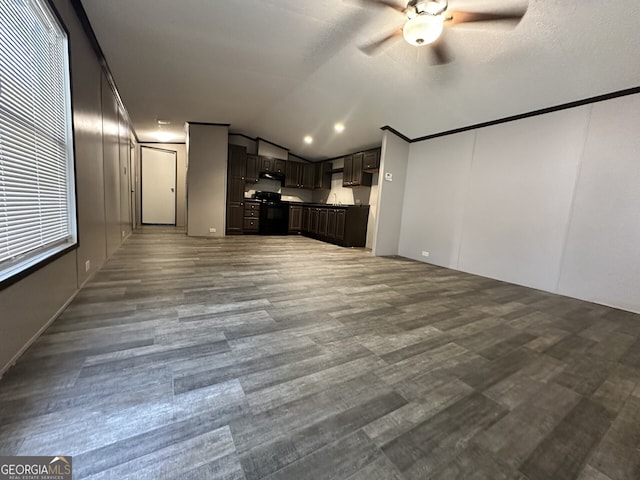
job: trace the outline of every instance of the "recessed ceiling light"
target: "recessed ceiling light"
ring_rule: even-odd
[[[344,124],[340,123],[336,123],[334,126],[335,131],[339,133],[343,132],[345,128]]]
[[[171,124],[171,122],[170,120],[166,120],[158,119],[157,121],[158,125],[167,125]]]
[[[304,137],[304,142],[307,144],[311,144],[313,142],[313,138],[310,136],[308,135]]]

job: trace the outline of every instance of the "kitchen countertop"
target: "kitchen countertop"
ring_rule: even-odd
[[[326,207],[337,208],[362,207],[369,207],[369,205],[357,204],[339,204],[339,205],[319,203],[307,202],[296,201],[288,200],[282,200],[280,203],[292,205],[297,205],[311,207],[321,207],[328,208]],[[259,203],[260,201],[254,198],[249,197],[245,197],[245,201],[253,201]]]
[[[288,203],[291,205],[297,205],[311,207],[335,208],[363,207],[369,207],[369,205],[355,205],[351,204],[351,205],[344,204],[336,205],[332,204],[316,203],[303,202],[291,201],[283,201],[283,203]]]

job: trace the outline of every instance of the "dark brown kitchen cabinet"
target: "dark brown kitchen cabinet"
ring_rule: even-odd
[[[327,237],[331,238],[335,238],[336,228],[336,209],[330,208],[327,212],[327,226],[326,233]]]
[[[314,189],[330,190],[331,188],[332,163],[328,162],[321,162],[315,164],[314,181]]]
[[[327,205],[315,207],[309,206],[304,208],[302,214],[302,233],[310,237],[327,242],[347,247],[365,247],[369,210],[369,206],[351,206],[335,207]]]
[[[297,162],[288,161],[286,162],[285,177],[285,187],[292,188],[299,188],[300,182],[300,170],[301,164]]]
[[[247,154],[246,157],[246,168],[245,183],[257,183],[259,180],[259,159],[257,155]]]
[[[229,145],[228,154],[227,179],[226,235],[242,234],[244,225],[244,189],[246,173],[246,147],[234,145]]]
[[[351,186],[352,181],[353,177],[353,155],[348,155],[344,157],[343,180],[343,187],[347,187]]]
[[[255,218],[250,218],[244,217],[243,222],[243,232],[245,235],[254,234],[259,234],[259,219]]]
[[[320,208],[318,216],[318,235],[322,237],[327,236],[327,231],[328,215],[329,209],[325,208]]]
[[[274,172],[277,173],[281,174],[285,174],[286,166],[286,161],[281,159],[274,159],[273,166]]]
[[[244,207],[242,203],[234,202],[227,205],[226,220],[227,220],[226,229],[226,235],[240,235],[244,233]]]
[[[329,209],[328,212],[327,235],[330,241],[341,244],[345,238],[346,214],[347,210],[343,209]]]
[[[245,186],[244,179],[239,179],[239,177],[235,177],[228,181],[228,201],[233,202],[244,202],[244,192]]]
[[[312,189],[314,185],[314,178],[315,168],[313,164],[306,164],[290,161],[286,161],[285,180],[285,187],[292,188],[299,188]]]
[[[228,177],[241,179],[243,182],[246,175],[246,147],[234,145],[229,145],[228,158]]]
[[[301,175],[301,181],[300,188],[310,189],[314,189],[315,171],[315,166],[312,164],[302,164]]]
[[[380,155],[381,149],[379,148],[364,151],[363,162],[363,171],[370,173],[374,173],[379,171],[380,163]]]
[[[343,208],[329,208],[327,214],[327,230],[326,235],[329,241],[340,244],[344,241],[345,228],[346,222],[346,216],[347,210]]]
[[[260,209],[260,203],[256,201],[249,200],[244,202],[243,234],[255,234],[259,233]]]
[[[305,233],[309,232],[310,226],[309,227],[310,215],[311,207],[309,207],[305,206],[304,208],[303,206],[302,221],[302,232]]]
[[[285,160],[268,157],[262,156],[260,158],[260,172],[273,173],[285,174],[286,166],[286,162]]]
[[[336,229],[334,239],[338,241],[338,243],[344,242],[345,238],[346,217],[347,211],[345,210],[338,210],[336,213]],[[358,219],[358,225],[355,225],[353,229],[354,231],[353,236],[360,239],[363,235],[366,243],[366,233],[368,218],[368,207],[367,210],[367,221],[363,224],[361,219]]]
[[[344,157],[343,182],[343,187],[348,187],[371,186],[372,182],[372,174],[364,171],[363,172],[364,152],[360,152],[348,155]]]
[[[318,224],[320,208],[315,208],[315,207],[310,209],[309,220],[309,226],[308,233],[312,235],[316,235],[318,232]]]
[[[296,234],[302,232],[303,222],[303,207],[299,205],[290,205],[289,210],[289,233]]]

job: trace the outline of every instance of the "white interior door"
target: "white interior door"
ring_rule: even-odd
[[[153,224],[176,225],[176,198],[175,194],[176,184],[176,166],[177,152],[168,150],[148,147],[141,147],[141,166],[142,224]]]

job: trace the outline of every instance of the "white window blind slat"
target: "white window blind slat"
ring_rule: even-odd
[[[0,5],[0,282],[19,272],[76,243],[75,209],[67,37],[45,0],[1,0]]]

